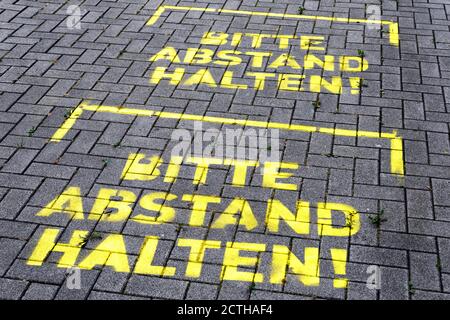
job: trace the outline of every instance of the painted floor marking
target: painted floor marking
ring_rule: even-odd
[[[389,41],[391,45],[399,47],[399,30],[397,22],[386,20],[365,19],[361,19],[338,17],[305,15],[282,13],[259,12],[253,11],[246,11],[226,9],[221,9],[198,7],[174,6],[159,6],[151,18],[147,21],[146,25],[151,26],[155,24],[163,13],[168,10],[183,11],[196,11],[214,13],[226,13],[240,15],[262,16],[286,19],[295,19],[327,21],[346,23],[350,24],[351,23],[383,25],[387,25],[389,28]]]
[[[54,134],[49,141],[57,143],[62,140],[75,124],[78,118],[86,111],[145,117],[156,117],[168,119],[176,119],[186,121],[199,121],[220,124],[246,126],[271,129],[276,129],[305,132],[326,134],[339,136],[358,137],[378,139],[390,139],[390,172],[403,177],[404,173],[403,144],[403,138],[399,136],[395,130],[391,133],[384,132],[330,128],[296,124],[240,119],[180,113],[131,108],[116,106],[94,105],[84,102],[74,109],[61,126]]]

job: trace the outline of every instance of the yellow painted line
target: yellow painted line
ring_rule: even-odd
[[[399,28],[398,23],[391,22],[389,25],[390,43],[396,45],[394,46],[399,46]]]
[[[398,137],[391,139],[391,172],[395,173],[401,176],[405,175],[404,174],[404,169],[403,148],[403,143],[402,138]]]
[[[158,20],[161,15],[165,10],[165,8],[164,6],[160,6],[153,15],[147,22],[147,25],[153,25]]]
[[[181,120],[186,121],[199,121],[220,124],[275,129],[303,132],[328,134],[330,135],[356,137],[379,139],[386,139],[390,140],[391,159],[391,173],[403,176],[404,172],[403,145],[403,139],[397,135],[396,131],[390,133],[371,131],[356,130],[332,128],[274,122],[230,118],[189,114],[181,113],[129,108],[117,106],[93,105],[84,102],[77,107],[73,111],[51,138],[50,141],[57,143],[62,140],[75,124],[79,117],[86,111],[124,115],[147,117],[155,116],[160,118]]]
[[[389,26],[389,40],[391,45],[395,46],[399,46],[399,32],[398,23],[393,21],[385,20],[360,19],[339,17],[320,16],[279,13],[275,13],[252,11],[247,11],[227,9],[219,9],[199,7],[173,6],[160,6],[146,23],[147,26],[151,26],[155,24],[163,13],[167,10],[190,11],[194,11],[220,13],[226,13],[240,15],[262,16],[286,19],[319,20],[351,24],[351,23],[385,25]]]
[[[62,140],[68,132],[74,125],[76,121],[82,114],[83,110],[82,105],[81,105],[74,110],[72,112],[66,120],[62,125],[55,133],[52,137],[50,141],[53,142],[58,142]]]

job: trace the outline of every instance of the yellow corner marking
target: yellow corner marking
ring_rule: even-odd
[[[389,40],[391,45],[399,47],[399,34],[398,23],[392,21],[386,20],[359,19],[339,17],[319,16],[293,14],[289,14],[251,11],[234,10],[228,9],[219,9],[196,7],[160,6],[147,22],[146,25],[151,26],[155,24],[163,13],[167,10],[194,11],[224,13],[259,16],[274,17],[286,19],[291,18],[291,19],[318,20],[345,23],[353,23],[385,25],[389,25]]]
[[[333,128],[328,128],[312,126],[274,122],[240,119],[198,115],[190,114],[149,110],[113,106],[97,105],[92,105],[85,103],[81,103],[71,114],[50,139],[51,142],[60,142],[74,125],[77,119],[82,115],[83,111],[87,111],[125,115],[148,117],[153,116],[168,119],[175,119],[187,121],[197,121],[229,125],[234,125],[263,128],[276,129],[313,133],[313,132],[332,135],[380,139],[390,139],[391,161],[391,173],[403,176],[404,172],[403,145],[403,139],[397,135],[396,131],[390,133],[371,131],[356,130]]]
[[[151,26],[152,25],[158,20],[161,15],[165,10],[165,8],[164,6],[160,6],[153,15],[147,22],[146,25],[147,25]]]
[[[74,125],[75,124],[77,119],[82,115],[83,111],[83,106],[82,104],[79,106],[74,110],[73,110],[62,125],[55,133],[50,140],[52,142],[58,142],[62,140],[68,132]]]

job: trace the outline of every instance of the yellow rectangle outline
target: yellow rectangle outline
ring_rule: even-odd
[[[282,13],[275,13],[237,10],[225,9],[221,9],[198,7],[174,6],[166,5],[168,6],[159,6],[153,15],[149,19],[146,24],[147,26],[151,26],[155,24],[163,13],[167,10],[194,11],[217,13],[224,13],[258,16],[275,17],[284,19],[288,18],[310,20],[317,20],[337,22],[348,23],[357,23],[374,24],[382,26],[387,24],[389,27],[389,41],[391,45],[399,47],[399,28],[397,22],[386,20],[359,19],[351,18],[335,17],[321,16],[305,15]]]
[[[392,174],[403,176],[404,172],[403,145],[403,139],[397,135],[395,130],[391,133],[333,128],[320,127],[307,125],[291,124],[276,122],[239,119],[210,116],[160,111],[137,109],[117,106],[93,105],[84,102],[77,106],[51,138],[49,142],[60,142],[74,125],[79,117],[86,111],[148,117],[153,116],[168,119],[175,119],[187,121],[197,121],[213,123],[254,127],[270,129],[279,129],[284,130],[326,134],[339,136],[371,138],[378,139],[390,139],[390,153],[391,161],[390,170]]]

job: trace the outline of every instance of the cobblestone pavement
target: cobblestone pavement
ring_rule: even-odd
[[[0,299],[446,299],[450,298],[450,2],[446,0],[319,0],[235,0],[189,1],[167,0],[70,1],[56,0],[0,0]],[[173,135],[181,132],[203,137],[208,128],[223,134],[228,129],[245,129],[238,138],[279,135],[279,143],[264,149],[279,148],[280,158],[274,161],[213,160],[195,151],[181,163],[173,155]],[[245,151],[262,150],[260,144]]]

